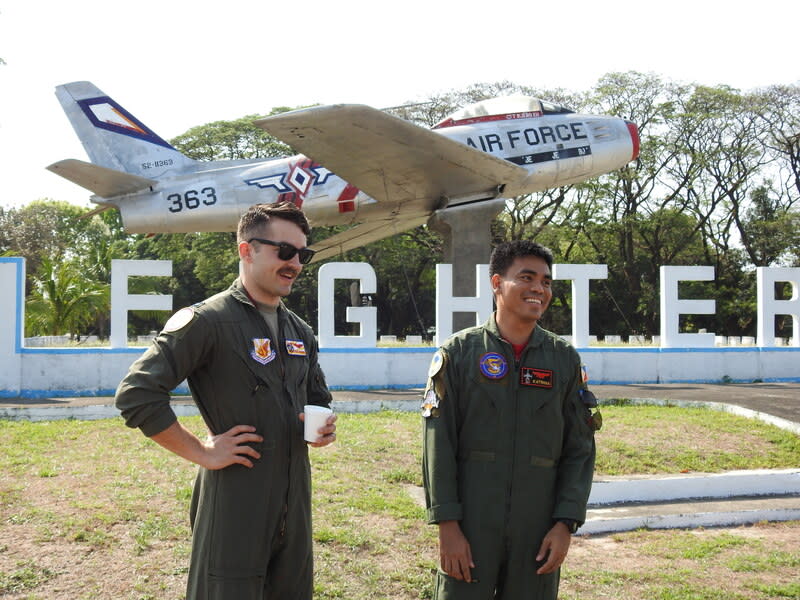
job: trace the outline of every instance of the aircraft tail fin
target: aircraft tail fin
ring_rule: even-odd
[[[159,181],[151,179],[74,159],[66,159],[50,165],[46,168],[56,174],[91,191],[95,194],[104,198],[112,198],[117,196],[136,192],[155,185]]]
[[[186,171],[196,163],[171,146],[115,101],[89,82],[73,82],[56,87],[56,95],[92,162],[102,167],[151,179],[157,179],[169,175],[175,175]]]

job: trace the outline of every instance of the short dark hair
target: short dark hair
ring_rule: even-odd
[[[275,203],[252,205],[240,219],[237,230],[237,242],[246,241],[261,228],[268,225],[272,218],[278,218],[297,224],[307,237],[310,233],[310,226],[306,217],[300,208],[291,202],[283,201]]]
[[[528,240],[514,240],[499,244],[492,252],[490,260],[490,276],[497,274],[504,276],[516,258],[531,256],[536,256],[542,258],[551,270],[553,265],[553,255],[550,249],[538,243]]]

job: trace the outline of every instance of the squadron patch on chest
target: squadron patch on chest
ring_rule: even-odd
[[[303,340],[290,340],[285,340],[287,353],[293,356],[306,356],[306,349]]]
[[[253,338],[252,342],[254,347],[250,354],[252,358],[264,366],[276,358],[276,354],[275,350],[271,348],[271,343],[269,338]]]
[[[552,388],[554,379],[553,372],[552,370],[544,369],[539,369],[531,367],[522,367],[520,375],[520,384],[522,385],[545,388]]]
[[[479,363],[480,372],[486,377],[490,379],[501,379],[508,373],[508,362],[502,354],[490,352],[481,356]]]

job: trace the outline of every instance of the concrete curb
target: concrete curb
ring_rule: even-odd
[[[797,496],[788,498],[738,499],[721,502],[709,502],[627,506],[587,511],[587,521],[579,530],[579,535],[590,535],[605,534],[642,529],[658,529],[742,526],[762,522],[772,522],[800,520],[800,500]]]
[[[100,404],[25,406],[16,406],[0,407],[0,419],[39,421],[65,419],[94,420],[119,417],[119,413],[113,404]],[[649,398],[632,398],[621,402],[600,400],[600,405],[638,405],[675,406],[687,408],[701,408],[726,412],[762,421],[776,426],[784,430],[800,435],[800,424],[776,416],[730,404],[715,402],[668,400]],[[404,412],[415,412],[421,408],[421,392],[418,398],[392,399],[378,398],[359,400],[338,400],[334,398],[332,405],[336,412],[345,413],[365,414],[385,410],[394,410]],[[190,399],[176,399],[171,403],[178,417],[199,415],[199,412]]]
[[[112,404],[96,404],[98,405],[56,406],[0,407],[0,419],[23,421],[47,421],[72,419],[77,420],[94,420],[120,418],[120,411]],[[201,414],[192,402],[179,401],[171,404],[177,416],[192,416]]]
[[[742,497],[773,496],[796,494],[800,497],[800,469],[784,469],[782,470],[748,470],[709,474],[695,474],[676,476],[594,480],[589,500],[589,506],[598,506],[639,502],[661,502],[682,500]]]
[[[800,519],[800,469],[736,471],[716,474],[696,474],[660,477],[617,478],[594,481],[590,495],[586,522],[579,532],[584,535],[603,534],[641,529],[716,527],[750,524],[762,521],[784,521]]]

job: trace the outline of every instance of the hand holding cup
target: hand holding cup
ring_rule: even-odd
[[[304,439],[313,446],[323,446],[328,444],[335,440],[335,421],[337,417],[330,408],[316,405],[305,405],[303,417],[304,425]]]

